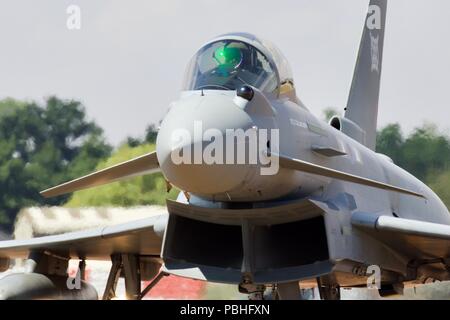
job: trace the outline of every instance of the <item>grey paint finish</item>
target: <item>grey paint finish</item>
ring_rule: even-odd
[[[41,195],[45,197],[53,197],[59,195],[105,184],[144,174],[148,174],[156,172],[159,172],[159,166],[157,160],[156,152],[152,152],[118,164],[113,166],[87,175],[48,189],[41,192]]]
[[[445,225],[418,221],[385,216],[379,216],[372,214],[358,212],[353,214],[352,219],[352,225],[371,234],[372,236],[381,240],[388,245],[405,254],[416,259],[446,258],[450,257],[450,225]]]
[[[69,256],[73,258],[85,258],[103,260],[109,260],[111,254],[124,252],[135,253],[143,255],[150,255],[159,256],[162,243],[161,231],[163,232],[167,219],[166,215],[148,218],[114,226],[94,229],[51,236],[40,237],[27,240],[18,240],[4,241],[0,242],[0,256],[15,258],[27,258],[30,252],[35,251],[47,251],[65,256]]]
[[[345,113],[345,117],[357,124],[365,133],[365,145],[370,149],[375,150],[375,146],[378,111],[378,106],[380,87],[380,82],[382,67],[384,39],[384,35],[386,20],[387,0],[370,0],[370,9],[364,24],[364,29],[351,88]]]
[[[81,289],[73,290],[68,289],[66,283],[68,277],[60,276],[48,276],[37,273],[11,273],[0,279],[0,300],[32,300],[30,299],[45,300],[49,299],[56,300],[98,300],[98,294],[94,287],[85,281],[81,281],[80,288]]]
[[[162,123],[157,142],[157,160],[166,179],[185,192],[176,202],[168,201],[170,216],[166,229],[164,218],[98,230],[94,230],[20,242],[5,242],[0,245],[0,255],[13,256],[24,256],[31,250],[52,250],[75,256],[104,257],[114,252],[159,255],[163,244],[162,258],[166,260],[166,271],[185,276],[213,281],[237,283],[246,271],[255,283],[276,282],[280,283],[319,276],[342,268],[343,262],[358,266],[376,265],[400,275],[406,276],[411,261],[433,257],[448,258],[450,248],[446,234],[450,225],[450,215],[446,207],[433,191],[420,181],[394,164],[387,157],[374,152],[386,6],[386,0],[373,0],[365,24],[365,28],[346,115],[339,130],[317,119],[297,98],[294,87],[271,95],[253,87],[254,97],[249,103],[239,98],[234,90],[212,90],[183,92]],[[260,175],[261,165],[176,165],[171,162],[171,134],[182,127],[191,134],[196,120],[202,121],[204,128],[216,128],[222,135],[226,129],[279,129],[280,139],[279,151],[281,168],[274,176]],[[303,245],[311,246],[317,240],[325,242],[316,252],[326,252],[326,256],[309,251],[306,259],[299,248]],[[318,217],[323,221],[309,229],[300,225]],[[332,156],[314,150],[317,145],[323,150],[338,150],[340,155]],[[252,40],[238,34],[229,38],[251,44]],[[201,136],[191,144],[203,146],[210,142]],[[254,268],[256,258],[260,258],[259,268]],[[296,238],[299,234],[307,235],[308,239]],[[298,221],[295,231],[288,228]],[[380,19],[379,31],[376,22],[377,13]],[[276,232],[280,222],[287,222]],[[159,236],[166,230],[163,242]],[[399,219],[390,218],[394,213]]]
[[[324,211],[313,202],[305,199],[288,203],[271,206],[247,209],[236,209],[210,208],[183,203],[177,201],[167,200],[167,204],[168,210],[171,214],[175,214],[189,218],[207,222],[228,225],[241,225],[243,220],[248,220],[257,225],[273,225],[309,219],[320,216]]]
[[[394,232],[398,233],[431,238],[437,238],[445,240],[450,240],[450,225],[445,225],[414,220],[404,219],[386,216],[377,216],[358,212],[353,214],[352,219],[352,225],[359,226],[365,228],[369,228],[379,232]]]
[[[176,262],[169,260],[164,265],[163,270],[171,274],[206,281],[224,283],[239,284],[243,278],[240,270],[232,269],[228,269],[185,263]],[[313,277],[324,275],[332,271],[334,265],[329,261],[324,261],[313,264],[296,267],[259,271],[255,272],[253,279],[254,283],[258,284],[277,283],[286,283],[300,279],[315,278]]]
[[[287,157],[280,155],[273,154],[273,156],[278,158],[281,166],[287,168],[326,177],[333,178],[358,184],[365,186],[391,191],[423,198],[425,197],[422,194],[409,190],[402,188],[396,187],[388,184],[354,175],[346,173],[342,171],[335,170],[297,159]]]

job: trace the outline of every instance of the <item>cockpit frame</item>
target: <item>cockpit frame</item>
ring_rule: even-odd
[[[224,41],[233,41],[245,43],[259,51],[269,63],[274,73],[276,82],[276,86],[272,92],[265,91],[264,94],[272,95],[276,98],[285,91],[282,87],[286,84],[293,90],[294,88],[292,76],[289,65],[284,57],[278,49],[270,43],[262,40],[250,34],[244,33],[232,33],[219,36],[203,44],[191,60],[190,66],[192,63],[192,59],[194,59],[202,49],[217,42]],[[280,69],[280,63],[285,71],[284,78],[281,77],[279,67]],[[184,84],[188,83],[190,79],[185,79]],[[185,77],[189,77],[189,69]],[[274,59],[278,57],[277,61]]]

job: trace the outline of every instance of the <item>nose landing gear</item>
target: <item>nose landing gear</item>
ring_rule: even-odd
[[[247,294],[248,294],[249,301],[250,300],[264,300],[264,293],[266,289],[266,285],[259,285],[253,284],[249,277],[244,277],[238,288],[240,293]]]
[[[302,300],[302,295],[300,289],[299,282],[295,281],[295,282],[282,283],[274,284],[270,286],[254,284],[244,279],[239,286],[239,292],[243,293],[248,295],[249,300]]]
[[[322,300],[340,300],[340,287],[337,283],[333,276],[328,275],[326,276],[318,277],[317,279],[318,289],[319,287],[320,296]]]

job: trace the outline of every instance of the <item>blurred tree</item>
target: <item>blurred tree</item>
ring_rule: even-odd
[[[155,144],[156,142],[158,131],[155,125],[153,123],[146,128],[145,141],[148,143]]]
[[[147,126],[144,138],[142,139],[138,137],[127,137],[126,142],[126,143],[129,147],[134,148],[147,143],[151,144],[155,144],[158,132],[156,127],[154,124],[150,124],[152,125]]]
[[[449,169],[450,153],[450,142],[448,137],[439,133],[436,126],[427,124],[422,127],[415,130],[406,140],[403,147],[403,157],[402,164],[404,168],[415,175],[420,179],[427,181],[427,177],[437,172]]]
[[[164,205],[166,198],[176,199],[177,190],[173,189],[167,195],[166,188],[166,183],[161,173],[156,173],[148,175],[136,177],[98,187],[92,193],[92,190],[84,190],[75,192],[66,206],[71,207],[102,206],[120,206],[125,207],[129,206],[150,205],[155,204]],[[96,169],[99,170],[150,152],[155,149],[154,144],[146,144],[135,147],[131,147],[125,143],[107,160],[100,162]]]
[[[52,199],[44,200],[39,194],[40,190],[83,175],[96,169],[100,169],[132,158],[153,150],[157,134],[155,126],[151,125],[147,128],[144,139],[129,138],[108,160],[100,161],[110,155],[111,147],[105,143],[101,129],[92,122],[87,121],[84,109],[80,103],[75,101],[64,101],[51,96],[43,107],[33,103],[24,103],[9,99],[0,101],[0,225],[11,226],[16,213],[21,207],[35,205],[60,205],[66,202],[70,196],[63,196]],[[450,141],[448,137],[438,132],[435,126],[425,125],[415,130],[405,139],[398,124],[391,124],[382,129],[378,134],[377,151],[391,157],[394,162],[429,184],[441,196],[449,207],[450,201],[450,165]],[[152,204],[164,204],[166,198],[175,198],[177,193],[175,189],[166,195],[166,184],[161,174],[155,174],[135,178],[100,187],[93,192],[89,190],[75,192],[67,205],[72,207],[87,206],[130,206]],[[326,119],[339,113],[330,108],[325,113]]]
[[[389,156],[397,165],[402,166],[403,158],[402,156],[404,140],[401,129],[399,124],[390,124],[383,128],[377,135],[377,144],[376,149],[378,153],[381,153]]]
[[[332,107],[329,107],[325,109],[324,108],[323,113],[324,121],[328,122],[332,117],[337,116],[341,116],[341,112],[337,111],[336,109]]]
[[[78,101],[64,101],[52,96],[46,102],[45,106],[40,106],[34,103],[23,105],[19,102],[8,100],[0,103],[0,131],[0,223],[10,229],[19,209],[25,206],[40,205],[59,205],[67,201],[68,196],[62,196],[50,199],[43,199],[38,192],[44,189],[87,173],[94,169],[100,159],[107,157],[111,153],[111,148],[104,140],[101,129],[92,122],[87,121],[84,108]],[[8,109],[6,113],[2,112],[3,108]]]
[[[129,147],[133,148],[138,146],[142,144],[144,142],[142,141],[138,138],[130,137],[128,137],[126,142]]]
[[[392,158],[395,163],[425,182],[429,181],[429,177],[437,172],[441,172],[449,168],[450,160],[450,140],[446,135],[439,133],[435,125],[426,124],[419,128],[417,128],[404,140],[399,124],[391,124],[382,129],[378,134],[377,141],[377,152],[385,154]]]
[[[11,98],[5,98],[7,99],[0,100],[0,118],[12,114],[16,111],[23,108],[27,105],[25,102],[15,100]]]
[[[433,191],[437,192],[436,193],[447,206],[449,209],[450,207],[450,170],[448,170],[435,175],[433,175],[430,179],[430,187]]]

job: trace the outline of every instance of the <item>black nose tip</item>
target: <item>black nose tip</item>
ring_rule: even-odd
[[[241,87],[237,90],[237,96],[241,97],[246,100],[251,101],[254,95],[254,91],[253,90],[250,86],[245,85]]]

